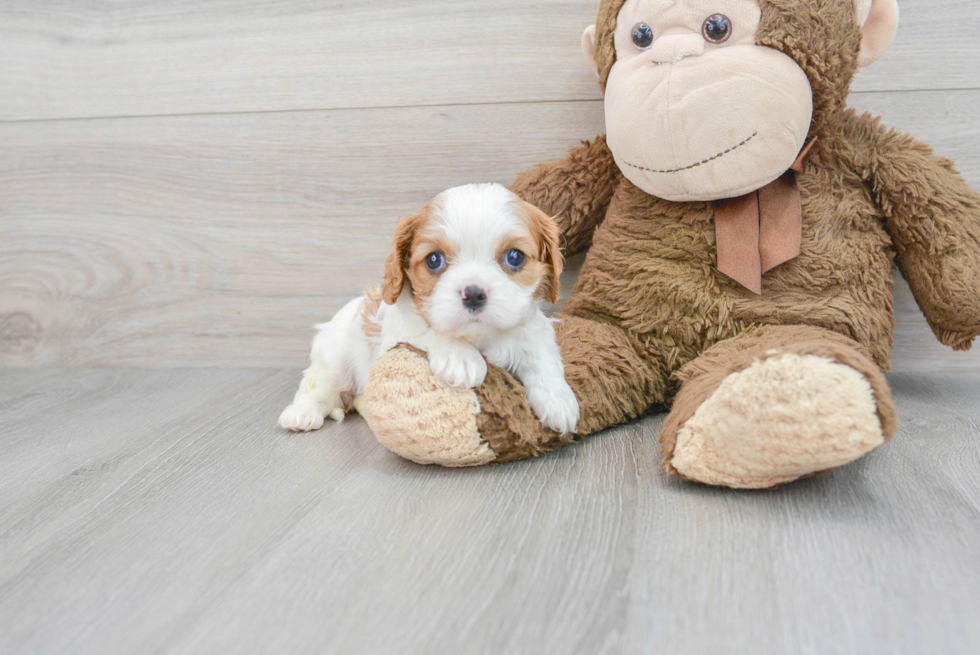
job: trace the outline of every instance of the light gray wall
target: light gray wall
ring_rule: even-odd
[[[603,131],[602,108],[593,75],[579,53],[579,33],[596,15],[597,0],[554,2],[455,0],[349,2],[289,0],[258,5],[222,0],[95,3],[11,1],[0,4],[0,365],[298,367],[305,362],[313,323],[321,322],[380,273],[392,224],[446,186],[477,180],[508,182],[520,171]],[[980,21],[980,6],[968,0],[903,0],[903,24],[894,48],[856,81],[852,104],[884,115],[889,124],[909,130],[952,158],[972,183],[980,187],[980,51],[968,26]],[[905,286],[899,286],[896,366],[979,367],[980,355],[957,355],[935,343]]]

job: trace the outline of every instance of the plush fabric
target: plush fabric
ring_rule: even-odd
[[[682,477],[710,484],[753,489],[771,488],[821,469],[831,469],[855,460],[883,443],[884,437],[876,413],[876,406],[868,380],[851,367],[811,355],[785,354],[755,362],[745,369],[727,376],[681,428],[670,464]]]
[[[485,464],[497,459],[497,455],[479,434],[476,417],[479,407],[473,390],[455,388],[433,375],[424,353],[408,345],[399,345],[372,367],[366,392],[355,403],[356,409],[372,427],[376,438],[394,453],[421,464],[437,463],[446,466],[471,466]],[[506,372],[496,368],[497,374]]]
[[[885,442],[895,433],[897,421],[883,372],[889,368],[893,322],[892,269],[897,263],[938,339],[953,348],[966,350],[980,333],[980,195],[963,182],[949,161],[933,155],[928,147],[844,106],[851,80],[860,60],[862,36],[852,0],[761,0],[758,42],[788,56],[804,70],[814,95],[808,138],[816,141],[797,179],[802,205],[801,255],[765,273],[758,296],[718,271],[713,203],[673,202],[650,195],[624,177],[603,136],[573,149],[566,158],[521,174],[512,187],[519,196],[556,216],[566,236],[567,254],[590,249],[557,328],[568,381],[581,405],[580,437],[659,408],[670,408],[661,436],[665,470],[698,482],[736,487],[772,486],[843,464]],[[520,384],[495,370],[476,393],[481,409],[475,420],[480,438],[498,462],[536,454],[567,442],[541,429],[528,409]],[[603,87],[615,60],[613,33],[622,0],[603,0],[595,31],[595,63]],[[371,378],[379,396],[395,404],[414,397],[408,389],[390,393],[399,382],[380,374]],[[886,20],[891,0],[873,0],[867,14]],[[872,34],[879,48],[889,35]],[[405,403],[398,411],[419,412]],[[376,431],[391,427],[370,421]]]
[[[673,201],[702,201],[743,196],[776,180],[788,170],[805,144],[813,105],[811,90],[806,74],[790,57],[776,49],[754,45],[762,13],[754,0],[726,0],[723,6],[730,19],[731,33],[723,45],[708,44],[702,35],[698,19],[691,21],[690,16],[705,17],[716,11],[719,3],[708,0],[686,0],[678,4],[660,0],[652,7],[649,0],[630,0],[623,5],[614,36],[615,62],[606,79],[604,104],[608,143],[624,176],[651,195]],[[630,37],[634,24],[656,18],[666,29],[645,52],[637,49]],[[678,31],[677,25],[689,22],[699,29]]]
[[[690,442],[694,431],[700,444],[712,443],[714,451],[707,461],[693,463],[696,471],[714,476],[723,475],[724,453],[719,444],[736,440],[731,452],[740,453],[744,466],[754,469],[750,472],[743,469],[741,482],[736,482],[729,472],[725,483],[731,486],[766,488],[803,475],[799,466],[811,472],[847,463],[894,436],[898,420],[883,373],[862,349],[844,335],[809,326],[766,326],[753,328],[714,346],[681,369],[675,376],[682,385],[659,436],[664,458],[662,465],[669,472],[693,479],[695,471],[682,472],[675,464],[675,448],[681,431],[688,430],[688,452],[684,460],[692,462]],[[771,452],[775,449],[787,457],[778,464],[772,461]],[[775,368],[763,368],[763,363],[773,358],[781,361]],[[693,428],[690,422],[700,411],[700,418]],[[712,398],[714,408],[701,409]],[[749,369],[756,371],[751,375],[737,375]],[[717,476],[711,482],[722,484]]]

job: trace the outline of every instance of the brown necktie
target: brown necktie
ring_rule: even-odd
[[[803,149],[791,168],[777,180],[756,191],[743,196],[714,202],[717,257],[717,266],[720,271],[756,294],[762,295],[762,274],[800,255],[802,227],[802,210],[800,193],[795,178],[796,173],[802,173],[804,161],[815,141],[811,140]]]

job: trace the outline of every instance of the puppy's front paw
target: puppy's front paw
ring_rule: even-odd
[[[284,429],[292,431],[310,431],[319,429],[324,424],[324,414],[312,405],[294,403],[287,407],[280,416],[279,421],[279,425]]]
[[[430,352],[428,356],[432,372],[450,385],[465,388],[474,388],[483,383],[487,372],[487,365],[482,355],[473,347],[467,344],[440,347]]]
[[[561,434],[575,433],[580,414],[580,408],[576,397],[565,380],[561,380],[548,384],[540,383],[528,386],[526,390],[529,405],[544,426]]]

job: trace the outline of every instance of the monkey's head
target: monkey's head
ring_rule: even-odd
[[[896,0],[602,0],[598,22],[584,31],[582,48],[597,73],[604,93],[608,145],[625,177],[649,194],[672,201],[705,201],[740,196],[767,185],[791,167],[808,137],[814,136],[843,108],[856,67],[870,64],[885,52],[897,29],[898,11]]]

